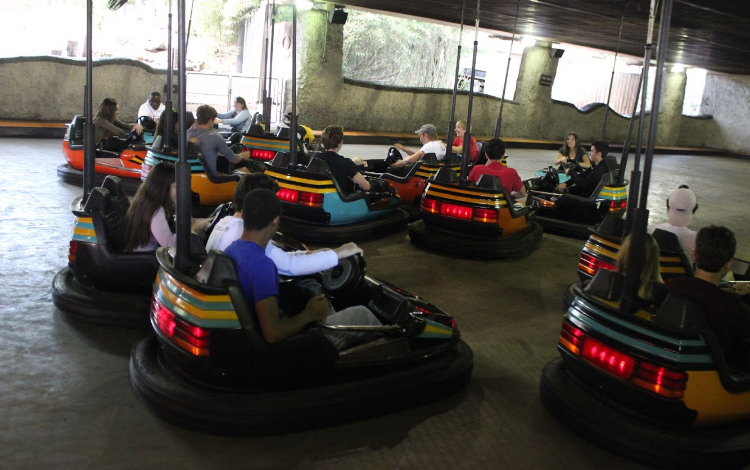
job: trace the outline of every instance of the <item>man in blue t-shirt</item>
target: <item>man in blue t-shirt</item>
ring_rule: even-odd
[[[265,189],[255,189],[244,198],[242,214],[244,230],[241,238],[228,246],[224,253],[236,261],[240,283],[247,299],[254,306],[263,338],[270,343],[276,343],[300,331],[310,323],[318,321],[333,325],[362,326],[374,326],[382,324],[365,306],[353,306],[335,313],[327,299],[322,293],[311,298],[302,312],[291,317],[280,311],[278,306],[279,284],[278,271],[272,260],[265,255],[265,248],[277,230],[280,222],[281,205],[275,193]],[[371,336],[365,333],[331,331],[324,328],[323,332],[336,346],[338,351],[366,341]]]

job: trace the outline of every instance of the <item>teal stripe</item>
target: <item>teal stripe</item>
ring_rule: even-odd
[[[595,331],[604,337],[611,338],[634,349],[646,355],[663,358],[675,363],[714,364],[710,354],[683,354],[665,350],[654,345],[633,338],[603,325],[578,309],[583,305],[587,309],[604,318],[625,328],[660,340],[664,342],[672,344],[675,349],[679,349],[683,347],[699,347],[706,348],[705,340],[685,340],[673,338],[644,328],[601,310],[581,301],[577,298],[568,311],[568,316],[589,331]]]
[[[91,243],[97,243],[97,237],[95,236],[86,236],[77,234],[73,234],[72,236],[72,240],[77,241]]]
[[[443,331],[437,332],[426,332],[424,331],[417,336],[417,338],[429,338],[444,339],[447,337],[452,337],[453,333],[453,329],[445,325],[436,322],[431,320],[425,319],[428,326],[439,329]]]
[[[95,228],[92,221],[92,223],[89,223],[77,221],[76,221],[75,223],[75,227],[84,229],[89,230],[94,230]]]
[[[192,324],[202,328],[213,329],[239,329],[241,326],[238,320],[223,320],[203,319],[195,316],[171,302],[163,293],[163,291],[158,290],[156,295],[160,303],[178,317]]]

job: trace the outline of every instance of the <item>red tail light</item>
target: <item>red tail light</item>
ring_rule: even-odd
[[[297,203],[299,199],[299,193],[298,191],[286,188],[281,188],[277,193],[278,198],[284,201],[293,203]]]
[[[496,223],[498,220],[498,209],[478,208],[473,209],[473,221],[492,223]]]
[[[433,213],[440,213],[440,207],[441,203],[435,199],[429,198],[422,198],[421,205],[421,209],[426,212]]]
[[[580,356],[588,362],[597,367],[637,386],[669,398],[683,398],[688,378],[688,373],[643,361],[639,362],[633,357],[586,335],[581,329],[575,327],[567,322],[563,322],[559,340],[560,344],[574,354]]]
[[[312,207],[322,207],[324,199],[324,194],[299,191],[287,188],[281,188],[277,193],[277,195],[281,200],[292,203],[304,205]]]
[[[633,379],[634,383],[642,387],[664,396],[676,398],[683,398],[688,375],[684,372],[671,370],[664,367],[648,363],[641,363]]]
[[[271,161],[276,156],[274,151],[255,149],[251,149],[251,158],[259,160]]]
[[[625,380],[629,380],[633,373],[635,366],[635,360],[631,357],[605,345],[605,344],[591,338],[586,338],[583,347],[582,357],[600,368],[617,376]]]
[[[598,270],[602,269],[615,270],[616,266],[610,263],[606,262],[587,253],[582,252],[579,260],[579,270],[580,270],[592,276],[594,276]]]
[[[625,210],[626,210],[627,204],[627,199],[617,201],[613,200],[609,202],[608,212],[621,212]]]
[[[496,223],[498,219],[498,210],[487,208],[477,208],[444,202],[429,198],[423,198],[421,202],[421,209],[422,211],[454,218],[479,222]]]
[[[315,193],[304,192],[300,192],[299,197],[299,203],[305,205],[312,207],[321,207],[323,203],[323,198],[324,200],[323,194]]]
[[[450,217],[469,220],[472,219],[472,208],[470,207],[447,203],[441,203],[440,214]]]
[[[209,356],[210,331],[190,324],[178,318],[155,298],[152,305],[152,314],[159,329],[178,346],[193,355],[198,356]]]
[[[70,263],[75,263],[77,258],[78,242],[73,240],[71,240],[69,246],[69,253],[68,258]]]

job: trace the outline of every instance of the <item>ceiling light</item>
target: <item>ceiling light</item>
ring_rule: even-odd
[[[524,48],[527,47],[532,47],[536,45],[536,40],[537,39],[532,36],[524,36],[521,42],[521,44]]]

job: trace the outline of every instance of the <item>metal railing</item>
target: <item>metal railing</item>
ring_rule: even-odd
[[[240,96],[245,99],[251,113],[262,112],[263,77],[256,77],[237,75],[204,73],[200,72],[187,72],[186,105],[187,110],[193,112],[199,106],[205,104],[211,105],[220,113],[225,112],[232,109],[234,98]],[[283,103],[283,92],[279,79],[271,79],[271,96],[273,104],[270,115],[272,122],[280,122],[284,108]]]

